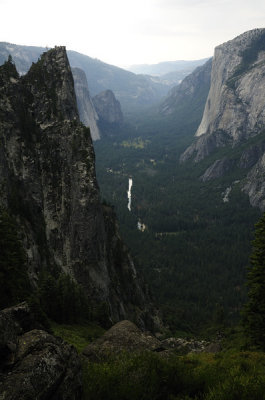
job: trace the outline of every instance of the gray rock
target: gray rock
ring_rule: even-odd
[[[203,135],[200,137],[195,139],[193,143],[187,148],[180,158],[180,163],[184,162],[193,157],[194,162],[198,162],[202,160],[210,154],[211,154],[213,150],[217,147],[224,147],[232,142],[229,137],[225,132],[221,131],[214,132],[216,133]]]
[[[235,166],[235,161],[230,159],[224,158],[220,160],[217,160],[209,167],[207,169],[204,173],[200,178],[203,182],[218,178],[223,176]]]
[[[226,145],[236,145],[249,138],[259,133],[265,124],[264,92],[265,78],[265,52],[262,47],[258,47],[257,42],[262,41],[265,36],[265,29],[254,29],[243,34],[217,47],[213,59],[211,79],[211,85],[202,120],[196,132],[197,141],[186,150],[181,159],[183,161],[191,157],[198,161],[208,155],[214,148],[219,147],[226,143]],[[246,64],[242,65],[243,54],[252,48],[257,52],[257,56],[250,65]],[[213,135],[215,144],[210,149],[208,146],[209,140]]]
[[[261,126],[264,126],[265,120],[264,102],[263,89],[265,81],[264,75],[265,69],[264,61],[265,59],[265,52],[260,50],[256,61],[252,64],[242,73],[237,76],[234,86],[231,88],[232,83],[228,80],[233,78],[242,60],[242,53],[247,49],[254,45],[255,41],[265,33],[265,29],[254,29],[243,34],[217,47],[214,54],[211,81],[211,86],[201,123],[195,135],[200,136],[207,133],[210,134],[218,130],[226,131],[234,142],[238,142],[247,137],[259,131]]]
[[[242,190],[249,196],[250,204],[255,207],[259,207],[263,211],[265,211],[265,178],[264,180],[265,174],[265,152],[259,160],[250,171],[247,176]]]
[[[101,361],[110,356],[116,355],[122,352],[131,352],[135,353],[139,352],[148,351],[156,352],[163,357],[170,357],[170,355],[177,353],[182,354],[204,352],[215,352],[220,351],[221,347],[218,343],[214,344],[203,340],[176,338],[172,337],[161,341],[148,332],[143,332],[134,324],[127,320],[125,320],[118,323],[111,328],[100,338],[91,343],[83,350],[83,354],[92,361]]]
[[[16,352],[18,344],[18,340],[17,337],[28,329],[32,329],[36,327],[36,323],[32,314],[29,309],[28,305],[26,303],[22,303],[17,306],[8,308],[0,312],[0,349],[1,367],[4,368],[14,362],[14,356]]]
[[[240,145],[255,136],[263,132],[265,124],[265,105],[264,98],[265,76],[265,49],[264,45],[265,35],[265,29],[255,29],[241,35],[230,41],[221,45],[216,48],[212,66],[211,85],[202,120],[196,134],[196,138],[193,142],[180,157],[180,163],[192,158],[195,162],[201,161],[218,147],[234,147]],[[238,167],[251,170],[247,175],[242,189],[249,197],[251,205],[265,210],[264,162],[265,140],[258,143],[250,145],[243,150],[238,163]],[[205,181],[224,174],[233,166],[224,161],[217,160],[205,173],[201,179]]]
[[[243,152],[241,156],[238,164],[240,168],[244,168],[247,169],[253,167],[258,161],[263,154],[265,150],[265,141],[260,143],[252,146],[248,148],[244,151]]]
[[[34,325],[38,325],[26,303],[19,304],[21,305],[0,311],[1,352],[0,369],[1,369],[0,380],[0,400],[28,399],[51,400],[78,400],[82,398],[82,387],[81,364],[76,351],[72,346],[66,344],[60,339],[54,337],[43,330],[31,329]],[[9,354],[4,357],[2,352],[4,341],[9,349]],[[8,345],[12,342],[12,346]]]
[[[116,324],[111,328],[100,338],[90,344],[83,350],[83,354],[87,357],[92,360],[98,361],[112,355],[120,353],[124,351],[130,352],[149,351],[159,351],[163,349],[161,346],[161,342],[150,333],[141,331],[137,326],[128,320],[124,320]]]
[[[79,122],[73,78],[64,47],[58,47],[45,53],[37,63],[33,65],[27,74],[19,78],[12,66],[8,74],[4,73],[4,68],[0,66],[0,139],[2,144],[0,148],[0,204],[8,208],[9,212],[15,216],[21,229],[20,235],[27,255],[29,275],[33,286],[38,286],[39,273],[49,265],[57,270],[70,275],[83,287],[92,304],[106,303],[109,319],[113,323],[125,318],[132,319],[141,325],[150,324],[154,326],[153,316],[155,312],[148,293],[137,274],[132,260],[119,235],[115,216],[111,208],[103,207],[100,202],[100,195],[95,173],[95,155],[89,129]]]
[[[120,102],[115,98],[114,93],[110,90],[106,90],[93,97],[93,103],[100,119],[104,122],[110,124],[120,125],[123,121],[123,115],[121,109]]]
[[[77,100],[77,105],[79,113],[80,119],[84,124],[86,126],[90,128],[91,137],[93,141],[100,139],[100,132],[98,126],[98,120],[99,118],[95,109],[91,98],[89,92],[86,76],[83,70],[79,68],[72,68],[72,70],[74,81],[75,89]]]
[[[200,341],[192,339],[178,338],[171,337],[171,338],[166,339],[161,342],[162,346],[169,351],[173,351],[181,354],[194,353],[204,352],[208,352],[208,350],[207,350],[210,345],[210,343],[206,341],[202,340]]]

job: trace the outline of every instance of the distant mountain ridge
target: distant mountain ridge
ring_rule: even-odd
[[[130,111],[135,108],[139,108],[157,103],[162,97],[166,95],[169,89],[175,85],[177,79],[161,81],[152,77],[143,75],[138,75],[120,68],[106,63],[75,51],[69,50],[67,53],[71,67],[77,67],[81,69],[85,72],[88,86],[91,96],[94,96],[99,93],[106,90],[112,90],[116,98],[120,101],[123,111]],[[17,45],[5,42],[0,42],[0,65],[5,62],[10,53],[20,74],[25,74],[31,66],[32,62],[36,62],[42,53],[48,49],[42,47]]]
[[[192,72],[195,68],[205,63],[209,58],[203,58],[205,59],[193,60],[185,60],[167,61],[154,64],[137,64],[129,66],[127,70],[137,74],[144,74],[158,76],[162,76],[174,72],[185,73],[185,76]]]

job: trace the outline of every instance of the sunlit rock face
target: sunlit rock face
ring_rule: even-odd
[[[202,120],[195,135],[198,139],[188,148],[181,158],[182,162],[191,157],[196,161],[200,161],[217,147],[229,145],[235,146],[248,138],[257,134],[264,128],[265,122],[264,92],[265,82],[265,29],[256,29],[247,32],[221,45],[216,48],[212,64],[211,85]]]
[[[85,126],[89,127],[91,135],[93,141],[100,139],[100,132],[98,126],[98,120],[99,118],[96,111],[91,98],[89,92],[86,76],[84,71],[79,68],[72,68],[72,70],[74,81],[75,90],[77,99],[77,105],[81,122],[83,122]]]
[[[241,189],[249,196],[250,204],[265,211],[265,188],[264,184],[265,164],[265,158],[264,154],[265,148],[264,132],[265,128],[265,99],[264,95],[265,85],[265,29],[255,29],[241,35],[230,41],[219,46],[215,50],[212,67],[210,91],[206,102],[202,120],[196,132],[194,141],[181,156],[180,161],[184,162],[190,159],[195,162],[201,161],[218,148],[224,147],[224,158],[215,161],[205,172],[201,179],[205,181],[219,177],[228,173],[234,168],[244,169],[246,176],[241,183]],[[240,149],[238,155],[229,157],[229,153],[225,154],[225,152],[237,147]]]
[[[62,271],[72,276],[84,289],[91,302],[99,303],[104,302],[107,306],[107,312],[111,323],[129,317],[144,327],[148,320],[150,325],[153,321],[148,294],[140,282],[129,254],[119,235],[114,213],[110,207],[101,205],[99,190],[95,175],[94,151],[89,129],[80,123],[77,107],[73,78],[64,47],[57,47],[43,54],[39,61],[33,65],[26,75],[19,77],[15,67],[11,61],[0,67],[0,204],[8,208],[11,214],[15,216],[21,228],[21,234],[28,260],[28,269],[32,284],[37,285],[40,272],[44,269]]]

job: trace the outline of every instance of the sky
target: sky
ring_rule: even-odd
[[[214,47],[250,29],[265,27],[265,0],[259,0],[84,0],[0,0],[0,13],[1,17],[0,32],[0,42],[3,41],[17,44],[50,47],[57,45],[65,45],[68,50],[74,50],[105,62],[122,67],[137,64],[152,64],[164,61],[187,60],[199,59],[212,56],[214,52]]]

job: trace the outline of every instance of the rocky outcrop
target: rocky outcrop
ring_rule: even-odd
[[[164,349],[161,346],[161,342],[151,334],[147,332],[143,332],[134,324],[127,319],[116,324],[111,328],[100,338],[90,344],[83,350],[83,354],[90,359],[96,361],[108,356],[120,353],[124,351],[130,352],[149,351],[159,351]]]
[[[121,109],[120,102],[115,98],[114,93],[110,90],[106,90],[93,97],[93,103],[98,115],[102,122],[109,124],[118,125],[122,124],[123,120],[123,115]]]
[[[198,162],[202,160],[209,155],[218,147],[225,147],[231,144],[231,139],[226,133],[222,131],[218,131],[210,135],[203,135],[198,139],[193,142],[185,151],[180,157],[180,163],[184,162],[193,157],[194,162]]]
[[[243,190],[249,197],[250,202],[253,207],[259,207],[263,211],[265,211],[265,182],[264,178],[265,174],[265,152],[248,174],[244,185]]]
[[[187,339],[183,338],[176,338],[173,337],[166,339],[161,342],[162,346],[169,351],[173,351],[179,354],[196,353],[206,352],[209,353],[216,353],[220,351],[221,351],[221,346],[220,342],[211,343],[204,340]]]
[[[206,103],[202,120],[196,133],[197,141],[190,146],[182,156],[181,161],[184,161],[192,157],[195,161],[199,161],[215,148],[224,145],[230,145],[234,146],[241,143],[249,138],[258,134],[265,125],[264,97],[265,73],[265,29],[256,29],[245,33],[228,42],[221,45],[216,48],[213,60],[210,91]],[[209,140],[214,144],[209,148]]]
[[[125,320],[118,323],[111,328],[100,338],[91,343],[83,350],[83,354],[92,361],[104,361],[107,357],[116,355],[123,352],[137,353],[145,351],[149,351],[158,353],[163,357],[168,357],[172,354],[181,354],[205,352],[217,352],[221,350],[220,342],[212,343],[202,340],[199,341],[194,339],[175,338],[171,337],[163,340],[162,341],[158,339],[149,332],[143,332],[134,324],[127,320]]]
[[[207,169],[201,177],[200,179],[204,182],[224,176],[224,175],[234,167],[236,161],[228,159],[225,156],[225,158],[218,160],[217,160],[208,168]]]
[[[4,310],[0,312],[0,350],[1,357],[0,364],[0,399],[5,400],[22,399],[55,400],[59,399],[64,400],[78,400],[82,398],[82,385],[81,364],[75,349],[58,338],[54,337],[40,328],[39,324],[34,319],[34,317],[26,303],[22,303],[17,306]]]
[[[238,164],[240,168],[248,169],[254,166],[259,160],[262,156],[265,151],[265,141],[260,142],[260,143],[253,145],[250,146],[242,152],[240,159]]]
[[[202,66],[197,67],[191,74],[184,78],[182,82],[178,85],[171,89],[167,97],[160,106],[160,113],[163,115],[169,115],[178,111],[178,108],[183,108],[187,103],[190,107],[194,107],[194,102],[196,102],[198,107],[198,100],[199,98],[203,108],[204,106],[210,86],[211,69],[212,65],[212,59],[210,59]]]
[[[75,89],[77,100],[77,105],[81,122],[83,122],[85,126],[89,127],[91,135],[93,141],[100,139],[100,132],[97,124],[99,118],[92,102],[89,92],[86,76],[84,72],[79,68],[72,68],[72,70],[74,81]]]
[[[83,287],[87,296],[92,302],[99,303],[104,302],[107,306],[110,322],[116,322],[127,317],[144,326],[152,320],[153,311],[148,294],[138,277],[131,259],[119,236],[113,212],[103,209],[95,175],[94,152],[89,129],[80,123],[78,114],[72,74],[64,47],[57,47],[44,54],[25,76],[19,78],[14,65],[9,61],[0,68],[0,194],[0,204],[7,208],[11,214],[15,216],[21,228],[21,235],[27,256],[29,274],[33,285],[37,285],[39,276],[41,270],[60,271],[70,275]]]

